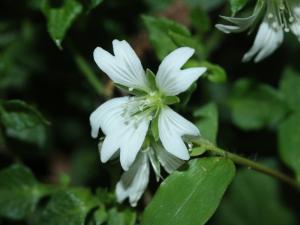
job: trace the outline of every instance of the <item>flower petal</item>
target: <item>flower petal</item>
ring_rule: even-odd
[[[263,22],[260,26],[253,45],[251,49],[245,54],[243,58],[243,62],[249,61],[250,60],[256,55],[257,55],[253,61],[258,62],[265,58],[274,52],[279,46],[283,41],[283,32],[281,28],[275,28],[277,29],[272,28],[270,24],[267,22]]]
[[[179,159],[173,155],[167,152],[160,143],[153,143],[152,146],[154,148],[157,155],[157,157],[161,165],[164,167],[165,171],[169,173],[169,174],[173,172],[181,166],[184,162],[184,161]]]
[[[129,198],[130,203],[132,207],[136,206],[138,201],[141,197],[145,190],[149,181],[149,164],[147,156],[147,154],[142,152],[136,157],[136,159],[132,165],[129,169],[129,170],[124,173],[123,174],[120,181],[117,183],[116,190],[116,194],[118,202],[122,202],[127,198]]]
[[[189,160],[189,154],[187,148],[182,139],[183,136],[199,136],[200,134],[198,128],[193,124],[175,112],[170,108],[166,106],[162,109],[158,120],[159,136],[164,148],[170,153],[179,158],[183,160]]]
[[[190,85],[200,77],[206,70],[206,68],[199,67],[197,68],[193,68],[182,70],[180,69],[194,53],[194,49],[187,47],[182,47],[175,50],[165,57],[159,67],[156,78],[156,84],[159,89],[165,94],[169,96],[173,96],[178,94],[188,89]]]
[[[100,126],[106,136],[112,129],[113,132],[116,128],[114,127],[119,125],[117,124],[121,124],[122,117],[121,116],[123,109],[123,105],[127,103],[129,101],[129,97],[121,97],[119,98],[115,98],[108,101],[99,106],[90,116],[90,124],[92,129],[91,132],[91,136],[95,139],[98,135],[99,130]]]
[[[97,64],[101,70],[107,74],[114,82],[130,88],[135,88],[147,91],[149,86],[145,74],[144,70],[140,61],[136,54],[129,44],[125,41],[113,40],[113,49],[115,56],[114,56],[105,50],[99,47],[94,50],[94,59]]]
[[[138,152],[141,148],[146,136],[148,129],[150,120],[146,117],[145,118],[141,118],[141,120],[137,125],[134,120],[130,122],[132,123],[128,125],[125,133],[120,137],[120,141],[122,142],[120,150],[120,159],[121,165],[124,170],[127,171],[135,159]]]

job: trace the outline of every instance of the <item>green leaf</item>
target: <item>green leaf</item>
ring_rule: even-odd
[[[89,225],[100,225],[104,224],[107,220],[107,218],[108,216],[106,211],[105,210],[104,206],[102,206],[98,208],[93,214],[93,216],[91,222],[90,221]]]
[[[32,143],[36,143],[37,145],[41,146],[45,143],[46,139],[46,127],[49,123],[35,108],[29,105],[22,101],[18,100],[13,100],[3,101],[3,99],[0,103],[0,118],[2,122],[6,129],[6,133],[8,136],[16,138],[20,140],[25,141]]]
[[[0,171],[0,216],[6,217],[12,219],[21,219],[25,217],[29,214],[33,212],[39,199],[44,195],[44,190],[42,186],[38,183],[33,175],[29,169],[19,164],[16,164]]]
[[[60,7],[56,8],[52,8],[49,3],[49,0],[44,0],[42,7],[43,12],[45,15],[47,19],[47,25],[48,31],[51,37],[55,43],[59,48],[62,48],[61,45],[67,31],[71,26],[75,20],[79,15],[82,11],[83,8],[81,4],[75,0],[63,0],[63,4]]]
[[[45,208],[41,213],[38,218],[36,224],[39,225],[57,225],[61,224],[66,225],[83,225],[85,221],[87,215],[91,209],[97,205],[96,199],[94,199],[89,190],[80,188],[70,190],[60,191],[51,196],[51,198],[49,202]]]
[[[192,148],[190,155],[190,156],[194,157],[195,156],[199,156],[205,153],[207,150],[205,147],[202,146],[198,147]]]
[[[238,12],[243,9],[246,4],[247,4],[248,0],[230,0],[231,11],[234,16],[237,12]]]
[[[206,139],[207,139],[213,143],[216,143],[217,136],[218,130],[218,110],[216,104],[212,103],[209,103],[196,110],[195,110],[193,114],[196,119],[196,125],[199,129],[202,136]]]
[[[158,224],[169,225],[202,225],[206,223],[213,214],[218,206],[224,193],[234,176],[235,172],[235,168],[233,163],[227,159],[216,157],[209,157],[211,158],[206,158],[191,160],[188,164],[185,170],[175,172],[166,179],[160,186],[157,192],[152,200],[145,210],[142,221],[142,225],[154,225]]]
[[[289,68],[287,69],[286,69],[280,82],[280,89],[289,107],[293,110],[300,110],[300,75],[293,70]]]
[[[259,129],[263,127],[273,127],[277,125],[283,118],[286,114],[288,109],[285,103],[281,94],[276,90],[270,86],[263,84],[259,84],[247,79],[241,79],[235,83],[234,87],[232,92],[233,94],[230,100],[229,105],[231,109],[232,117],[234,123],[241,128],[247,130]]]
[[[219,66],[206,61],[200,63],[200,66],[208,68],[205,74],[205,75],[209,81],[216,83],[222,83],[226,82],[227,78],[227,76],[226,72],[223,68]]]
[[[162,59],[169,53],[173,50],[177,48],[177,46],[169,35],[172,32],[181,35],[186,36],[190,36],[190,32],[189,31],[186,27],[175,22],[174,21],[163,18],[158,18],[147,16],[143,16],[142,18],[145,25],[148,31],[150,40],[152,44],[159,59]]]
[[[216,214],[217,221],[213,221],[212,224],[233,225],[286,225],[297,224],[290,210],[285,206],[281,200],[280,192],[280,188],[276,180],[268,176],[245,169],[244,170],[239,171],[233,183],[229,189],[227,194],[221,204],[219,209]]]
[[[112,208],[112,209],[108,211],[108,225],[134,225],[136,221],[136,213],[128,209],[127,209],[123,211],[119,211],[115,208]]]
[[[299,180],[300,182],[300,150],[299,152],[300,144],[300,140],[299,136],[300,132],[300,112],[290,115],[279,127],[279,151],[281,159],[294,171],[297,176],[297,180]]]

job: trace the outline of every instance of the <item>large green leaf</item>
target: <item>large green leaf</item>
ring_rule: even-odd
[[[7,135],[18,139],[32,143],[36,143],[40,146],[44,144],[46,139],[46,127],[44,127],[50,123],[45,120],[41,114],[33,107],[20,100],[10,100],[6,101],[2,100],[0,103],[0,118],[3,125],[5,126]]]
[[[213,224],[220,225],[293,225],[296,221],[292,214],[281,201],[278,183],[275,179],[259,173],[253,172],[252,170],[242,169],[238,174],[228,191],[228,195],[225,196],[224,200],[221,204],[219,209],[216,214],[216,220]]]
[[[36,206],[38,200],[44,193],[44,189],[36,180],[29,169],[21,165],[16,164],[10,167],[0,171],[0,215],[8,218],[15,219],[21,219],[30,213],[32,213]]]
[[[283,77],[281,81],[280,82],[280,88],[283,95],[290,108],[293,110],[299,110],[300,112],[300,75],[295,71],[291,69],[286,69],[283,75]]]
[[[85,221],[87,215],[90,210],[97,205],[97,201],[93,197],[90,192],[86,189],[81,189],[77,188],[79,189],[74,189],[70,190],[60,191],[52,195],[50,202],[48,203],[46,207],[41,213],[41,214],[37,220],[36,224],[39,225],[83,225]]]
[[[206,139],[207,139],[213,143],[216,143],[217,136],[218,130],[218,110],[216,104],[212,103],[209,103],[194,111],[194,113],[193,113],[197,120],[196,125],[199,129],[202,136]]]
[[[226,189],[233,179],[235,172],[234,164],[228,159],[216,157],[209,157],[211,158],[206,158],[191,160],[188,164],[186,168],[180,171],[176,171],[163,182],[152,200],[146,209],[143,216],[142,225],[184,225],[202,225],[206,223],[216,210]]]
[[[286,114],[288,110],[286,103],[285,103],[282,95],[276,90],[270,86],[263,84],[259,84],[247,79],[243,79],[236,82],[233,89],[233,94],[230,100],[229,105],[231,109],[233,122],[238,126],[243,129],[248,130],[255,129],[259,129],[263,127],[273,127],[277,125],[283,118]]]
[[[294,114],[289,116],[279,127],[279,151],[281,159],[292,169],[293,169],[297,176],[297,178],[300,182],[300,126],[300,112]]]
[[[60,7],[56,8],[52,8],[50,5],[48,0],[44,0],[43,4],[42,9],[47,19],[47,25],[48,31],[51,37],[58,47],[61,48],[61,43],[63,40],[67,31],[71,26],[75,20],[83,10],[82,4],[80,3],[76,0],[63,0],[63,4]]]
[[[177,46],[172,39],[169,34],[172,32],[173,36],[176,34],[181,36],[182,37],[189,37],[190,35],[189,31],[186,27],[175,22],[174,21],[163,18],[158,18],[147,16],[142,16],[143,20],[146,27],[149,33],[149,37],[158,57],[162,59],[169,53],[173,50],[176,49]]]

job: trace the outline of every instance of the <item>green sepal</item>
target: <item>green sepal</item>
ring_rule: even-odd
[[[146,71],[146,76],[150,86],[151,90],[155,90],[157,89],[156,84],[156,79],[155,75],[151,70],[147,68]]]
[[[199,146],[199,147],[192,148],[191,151],[190,156],[194,157],[195,156],[199,156],[205,153],[207,149],[203,146]]]
[[[157,111],[151,123],[151,132],[155,141],[158,141],[159,140],[159,136],[158,123],[158,113],[159,115],[158,111]]]
[[[120,90],[132,95],[138,96],[142,96],[147,94],[144,90],[136,89],[132,89],[132,90],[129,88],[123,85],[116,83],[113,84]]]
[[[164,104],[169,105],[175,104],[180,102],[180,99],[176,96],[165,96],[163,100]]]

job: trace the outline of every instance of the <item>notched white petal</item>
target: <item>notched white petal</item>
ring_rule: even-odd
[[[194,49],[187,47],[182,47],[175,50],[165,57],[159,67],[156,78],[156,84],[159,89],[166,95],[170,96],[174,96],[188,89],[193,82],[194,82],[205,72],[206,68],[199,67],[197,68],[192,68],[181,70],[181,68],[194,53]]]
[[[283,41],[284,34],[283,33],[282,29],[276,29],[270,26],[270,24],[266,22],[263,22],[260,26],[253,45],[251,49],[245,54],[243,58],[243,62],[245,62],[249,61],[255,56],[254,62],[258,62],[265,58],[274,52],[280,45]]]
[[[170,108],[166,106],[161,111],[158,122],[159,136],[163,146],[167,151],[180,159],[185,160],[189,160],[189,155],[188,150],[183,140],[183,136],[199,136],[200,132],[196,126],[175,112]]]
[[[109,133],[110,129],[111,130],[117,129],[114,127],[119,124],[122,119],[121,115],[123,110],[123,105],[129,101],[129,97],[121,97],[119,98],[115,98],[108,101],[107,101],[98,107],[90,116],[89,121],[90,119],[91,131],[91,136],[95,139],[98,135],[99,130],[101,126],[101,128],[105,134]]]
[[[113,43],[114,56],[102,48],[98,47],[93,51],[94,59],[96,63],[103,72],[107,74],[110,78],[112,80],[116,83],[123,85],[130,88],[135,88],[147,91],[149,86],[145,74],[145,73],[141,63],[134,51],[126,41],[122,41],[114,40]]]
[[[124,173],[123,174],[120,181],[117,183],[116,190],[116,195],[118,202],[122,202],[127,198],[129,198],[129,201],[132,207],[136,207],[137,203],[143,194],[146,188],[149,181],[149,164],[147,156],[147,154],[142,152],[139,154],[129,170]]]
[[[179,159],[173,155],[169,153],[164,149],[162,145],[158,143],[154,143],[153,146],[157,155],[157,157],[161,165],[162,165],[166,172],[171,173],[178,169],[185,161]]]

